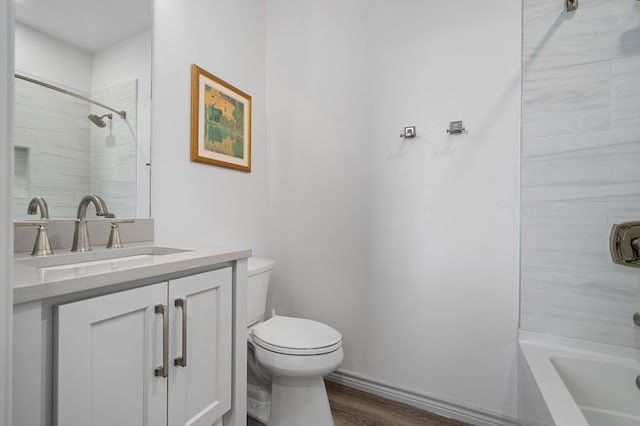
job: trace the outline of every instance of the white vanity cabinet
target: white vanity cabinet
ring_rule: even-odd
[[[71,426],[142,425],[213,425],[231,408],[232,386],[232,269],[228,267],[168,281],[55,306],[54,361],[54,389],[53,414],[57,425]]]

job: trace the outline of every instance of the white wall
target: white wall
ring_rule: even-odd
[[[247,246],[254,249],[254,253],[263,254],[266,244],[267,185],[265,127],[265,21],[265,0],[192,0],[177,2],[169,0],[157,0],[154,5],[152,132],[153,145],[152,158],[152,212],[156,225],[156,240],[184,241],[221,245]],[[247,173],[190,161],[190,68],[193,62],[252,96],[252,172]]]
[[[633,324],[632,317],[640,308],[640,276],[637,269],[613,264],[609,252],[609,234],[613,223],[640,220],[640,199],[638,195],[640,148],[640,2],[583,0],[576,12],[566,13],[562,4],[536,0],[524,0],[524,44],[522,195],[522,273],[521,328],[532,331],[640,348],[640,329]]]
[[[267,9],[267,50],[268,126],[271,183],[269,253],[278,262],[274,278],[273,306],[281,313],[309,317],[333,325],[343,333],[345,357],[341,372],[409,392],[421,400],[440,402],[468,413],[481,412],[496,420],[516,418],[516,340],[518,297],[518,213],[521,5],[507,0],[432,2],[413,0],[396,1],[303,2],[272,0]],[[451,137],[445,133],[449,121],[462,119],[470,133]],[[404,126],[416,125],[420,137],[405,142],[398,137]]]
[[[14,78],[13,7],[13,0],[0,0],[0,136],[0,201],[0,258],[0,424],[7,425],[12,424],[12,403],[11,399],[12,381],[12,311],[13,305],[12,264],[13,254],[12,245],[13,237],[12,214],[13,148],[13,85]]]
[[[137,125],[135,129],[137,136],[137,158],[136,163],[137,181],[136,217],[149,217],[150,177],[150,172],[148,164],[150,160],[151,102],[151,52],[152,36],[151,31],[145,31],[106,49],[96,52],[92,58],[92,88],[94,92],[135,79],[138,83]]]
[[[101,90],[122,82],[134,79],[139,80],[140,91],[145,99],[150,99],[151,77],[151,52],[152,36],[151,31],[146,31],[93,54],[92,59],[92,67],[91,84],[92,90]]]
[[[91,92],[91,54],[67,44],[20,23],[16,23],[15,30],[15,67],[17,71],[35,75],[60,85],[87,93]]]
[[[367,362],[368,355],[360,349],[367,346],[367,318],[360,314],[366,310],[370,296],[368,250],[370,239],[369,205],[371,188],[369,184],[370,154],[368,91],[370,83],[366,58],[369,33],[367,22],[360,17],[367,0],[343,2],[339,0],[302,2],[286,0],[270,0],[267,9],[267,100],[270,183],[269,194],[270,212],[269,255],[277,262],[272,285],[273,304],[281,313],[322,320],[340,330],[344,334],[345,368],[354,369],[359,362]]]

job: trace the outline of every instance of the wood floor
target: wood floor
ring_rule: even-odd
[[[403,404],[327,381],[326,384],[328,396],[334,420],[336,426],[349,426],[353,425],[362,426],[466,426],[466,424]],[[248,418],[248,426],[258,426],[261,424]]]

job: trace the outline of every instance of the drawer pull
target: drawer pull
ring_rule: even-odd
[[[159,367],[155,368],[154,372],[155,376],[166,378],[168,375],[168,336],[169,330],[167,306],[163,304],[155,305],[155,314],[162,314],[163,318],[163,333],[162,354],[163,364]]]
[[[174,300],[175,307],[181,308],[182,312],[182,354],[174,359],[174,365],[183,367],[187,367],[187,303],[186,299],[180,299],[182,298]]]

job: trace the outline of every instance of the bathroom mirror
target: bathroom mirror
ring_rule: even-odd
[[[104,199],[110,212],[119,217],[149,217],[151,50],[152,0],[115,0],[106,4],[97,0],[16,0],[15,51],[15,65],[17,77],[15,81],[15,158],[14,219],[27,219],[27,207],[32,197],[42,196],[48,203],[50,218],[75,218],[79,201],[86,194],[95,193]]]

